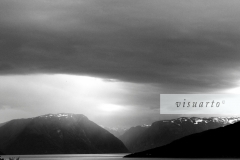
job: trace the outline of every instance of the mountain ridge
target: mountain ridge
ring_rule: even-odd
[[[99,126],[95,123],[91,121],[85,116],[81,114],[70,114],[60,113],[58,114],[48,114],[32,118],[22,119],[17,119],[10,121],[1,127],[0,128],[0,141],[4,143],[0,143],[0,150],[7,154],[69,154],[108,153],[128,153],[128,151],[122,142],[106,130]]]
[[[127,129],[129,128],[121,127],[108,127],[101,125],[100,126],[108,131],[116,137],[118,138],[119,137],[125,133],[125,131],[129,130]]]
[[[237,123],[222,127],[201,132],[190,135],[184,137],[174,141],[171,143],[161,147],[159,147],[145,151],[131,154],[124,157],[131,158],[141,157],[162,158],[240,158],[240,153],[238,147],[236,147],[240,142],[239,133],[240,135],[240,122],[235,122]]]
[[[143,127],[139,126],[136,128],[132,127],[121,136],[119,137],[128,149],[132,152],[138,152],[146,150],[165,145],[175,140],[183,137],[188,135],[204,131],[210,129],[212,129],[232,124],[239,121],[240,119],[239,117],[211,117],[207,118],[193,117],[180,117],[180,118],[168,120],[164,120],[153,122],[151,126],[147,128],[144,129]]]

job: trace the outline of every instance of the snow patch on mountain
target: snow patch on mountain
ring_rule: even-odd
[[[150,124],[145,124],[141,125],[141,127],[150,127],[152,125]]]
[[[60,118],[69,118],[78,117],[87,118],[87,117],[81,114],[77,114],[67,113],[59,113],[57,114],[48,114],[40,116],[37,117],[40,118],[57,118],[55,117]]]
[[[192,122],[190,123],[197,124],[201,124],[205,123],[203,124],[212,123],[210,122],[215,123],[222,123],[223,125],[223,126],[235,123],[239,121],[240,121],[240,117],[211,117],[207,118],[191,117],[182,117],[180,118],[168,120],[164,120],[161,122],[168,122],[173,123],[177,125],[181,125],[181,123]]]
[[[194,124],[199,124],[197,123],[204,121],[202,119],[198,119],[196,120],[195,120]]]

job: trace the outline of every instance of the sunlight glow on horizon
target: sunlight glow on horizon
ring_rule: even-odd
[[[12,119],[12,117],[18,118],[33,117],[51,113],[76,113],[83,114],[90,118],[105,114],[106,111],[110,114],[116,114],[112,111],[119,109],[116,106],[121,105],[116,102],[121,95],[125,93],[122,88],[122,82],[109,81],[105,79],[95,77],[85,76],[58,74],[51,75],[47,74],[35,74],[33,75],[24,75],[0,76],[0,96],[0,123]],[[115,106],[114,108],[108,106],[105,110],[99,110],[97,114],[94,110],[98,109],[97,106],[106,104],[106,102],[110,104],[116,104]],[[19,115],[15,114],[19,112]]]
[[[152,108],[159,108],[159,103],[158,92],[159,88],[150,84],[142,84],[122,81],[117,79],[110,79],[93,76],[62,74],[29,74],[27,75],[4,75],[0,76],[0,123],[14,119],[35,117],[47,114],[69,113],[78,114],[83,114],[91,120],[99,124],[106,126],[113,126],[117,125],[122,126],[130,126],[149,123],[159,119],[159,113],[154,111]]]
[[[104,104],[102,105],[98,108],[101,108],[99,109],[105,112],[111,113],[116,112],[122,111],[126,109],[125,108],[119,105],[113,104]]]
[[[226,90],[226,93],[233,94],[240,94],[240,87],[236,87],[234,88],[233,88]]]

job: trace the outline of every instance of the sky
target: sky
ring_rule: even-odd
[[[98,124],[105,126],[116,126],[127,127],[142,124],[150,124],[157,120],[175,117],[180,115],[160,115],[159,111],[160,105],[160,94],[228,94],[240,92],[240,53],[240,27],[240,1],[236,0],[227,1],[223,0],[185,0],[177,1],[155,0],[43,0],[0,0],[0,123],[17,118],[26,118],[51,113],[70,113],[83,114]]]

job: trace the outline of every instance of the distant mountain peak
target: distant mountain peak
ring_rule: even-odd
[[[128,128],[124,127],[109,127],[101,125],[100,126],[108,131],[116,137],[118,137],[125,133],[126,130],[127,132]]]

